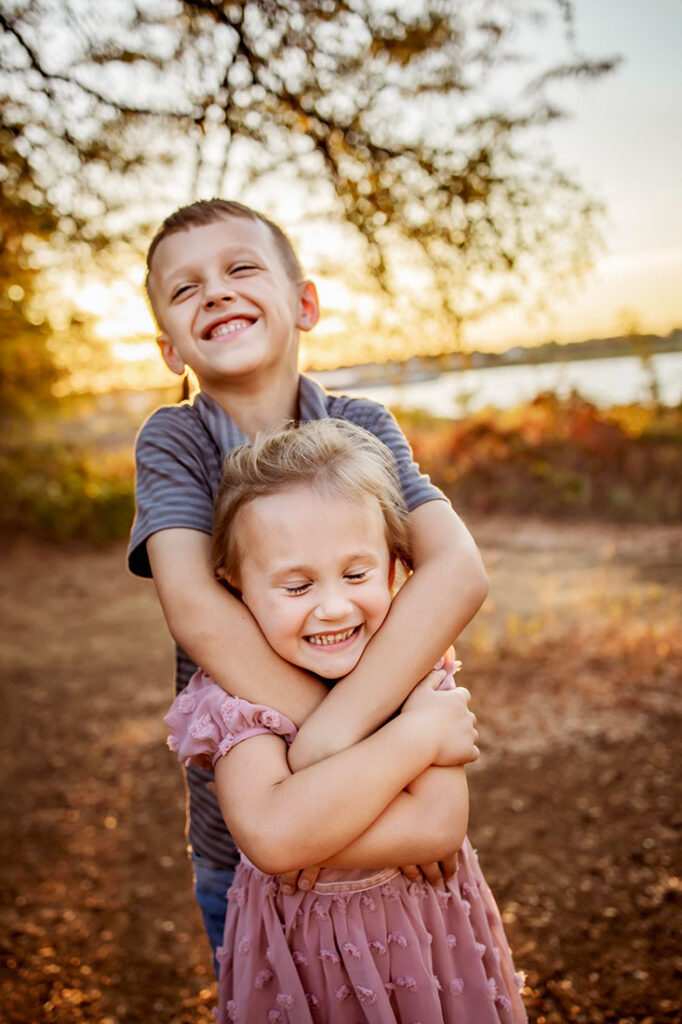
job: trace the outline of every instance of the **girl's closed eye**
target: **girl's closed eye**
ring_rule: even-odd
[[[309,582],[302,582],[300,583],[291,583],[283,585],[283,589],[287,594],[295,596],[307,592],[311,585]]]
[[[368,578],[369,574],[369,570],[365,569],[344,574],[344,579],[352,583],[362,582]]]

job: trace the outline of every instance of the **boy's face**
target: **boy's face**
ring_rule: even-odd
[[[339,679],[355,667],[367,644],[382,623],[390,607],[393,564],[386,539],[384,518],[378,500],[354,501],[299,485],[270,495],[258,497],[243,508],[235,524],[241,554],[238,585],[244,601],[258,623],[270,646],[284,659],[324,678]]]
[[[276,376],[279,369],[295,372],[299,330],[310,330],[319,316],[315,287],[309,282],[293,282],[287,274],[274,238],[266,224],[249,218],[229,217],[172,234],[163,239],[154,253],[150,276],[150,293],[161,332],[158,341],[164,359],[172,372],[183,374],[186,364],[195,372],[203,390],[217,392],[226,384],[244,382],[259,383],[263,375]]]

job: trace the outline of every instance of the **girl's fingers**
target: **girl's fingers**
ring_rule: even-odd
[[[299,874],[299,870],[295,870],[280,876],[280,884],[283,892],[288,895],[295,893]]]
[[[442,888],[444,884],[444,879],[440,863],[438,862],[434,862],[420,865],[421,871],[428,881],[432,886]]]
[[[435,667],[438,668],[444,668],[448,674],[454,673],[462,665],[457,660],[454,647],[450,646]]]
[[[400,869],[404,875],[405,875],[412,881],[422,881],[422,875],[418,866],[416,865],[403,865]]]
[[[427,690],[437,690],[447,675],[445,669],[436,669],[434,668],[419,682],[412,692],[413,693],[422,689]]]
[[[456,852],[442,859],[440,863],[443,876],[447,882],[449,880],[456,874],[458,863],[458,854]]]
[[[305,891],[309,891],[315,884],[320,871],[319,865],[301,870],[295,870],[287,873],[280,876],[280,883],[283,893],[290,895],[295,893],[297,889]]]
[[[315,866],[304,869],[300,874],[298,881],[298,889],[304,891],[310,891],[315,884],[321,870],[319,866]]]

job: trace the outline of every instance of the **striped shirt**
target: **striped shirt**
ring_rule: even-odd
[[[170,528],[188,528],[211,534],[214,501],[220,481],[225,457],[235,447],[247,443],[248,439],[216,402],[202,392],[191,401],[157,409],[141,428],[136,445],[136,511],[128,551],[128,564],[132,573],[144,577],[152,576],[145,542],[153,533]],[[329,394],[310,378],[301,375],[299,386],[299,415],[301,422],[330,417],[348,420],[374,433],[393,452],[407,508],[411,511],[426,502],[445,497],[419,470],[413,459],[410,447],[395,419],[385,407],[368,399]],[[239,855],[225,827],[216,799],[206,787],[213,775],[193,766],[186,770],[188,794],[188,836],[191,847],[200,855],[225,868],[235,867]],[[197,665],[176,646],[176,694],[186,686]]]

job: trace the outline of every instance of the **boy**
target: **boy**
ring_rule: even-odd
[[[444,497],[415,467],[408,444],[388,410],[366,399],[330,395],[296,370],[299,331],[313,329],[320,315],[315,287],[304,275],[289,240],[273,222],[241,204],[213,199],[192,204],[167,217],[151,244],[147,262],[147,292],[159,329],[158,344],[167,366],[181,376],[189,365],[202,388],[192,402],[158,409],[143,426],[137,441],[137,511],[129,546],[129,567],[134,574],[153,577],[169,628],[177,646],[176,687],[184,688],[197,663],[230,693],[279,709],[301,727],[289,753],[294,772],[358,741],[385,721],[479,609],[488,589],[485,573],[473,540]],[[269,647],[246,608],[213,577],[210,554],[213,502],[220,479],[223,459],[230,449],[289,420],[309,420],[327,416],[349,419],[376,434],[394,453],[409,513],[408,521],[415,571],[395,599],[386,620],[352,673],[329,693],[320,681],[281,661]],[[195,870],[196,893],[214,951],[222,938],[226,891],[237,857],[210,788],[211,775],[191,767],[187,773],[189,796],[189,838]],[[416,636],[420,642],[406,648],[404,636]]]

